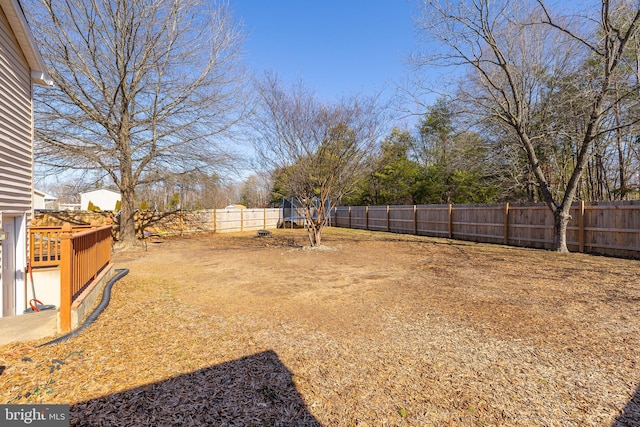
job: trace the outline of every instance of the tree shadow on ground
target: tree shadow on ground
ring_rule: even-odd
[[[635,427],[640,426],[640,387],[639,385],[633,396],[629,401],[623,410],[621,414],[617,417],[615,421],[612,425],[612,427]]]
[[[159,382],[72,405],[70,412],[70,425],[75,426],[293,426],[322,426],[307,409],[292,380],[292,374],[272,350],[203,369]]]

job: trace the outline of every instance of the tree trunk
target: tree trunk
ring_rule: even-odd
[[[321,228],[317,226],[309,226],[308,229],[308,233],[311,247],[316,247],[320,245],[321,241]]]
[[[621,200],[627,200],[628,198],[627,184],[625,166],[625,160],[620,133],[619,130],[617,136],[618,162],[619,184],[620,191],[617,197]]]
[[[316,221],[312,219],[307,219],[307,227],[308,237],[310,242],[310,246],[313,247],[319,246],[321,242],[321,235],[323,224]]]
[[[124,247],[132,247],[137,243],[135,225],[135,184],[133,178],[130,154],[128,156],[128,136],[121,139],[127,142],[127,155],[122,156],[120,162],[120,174],[121,176],[119,188],[121,193],[120,232],[119,241],[119,246]]]
[[[620,103],[616,103],[614,107],[615,119],[615,123],[618,128],[617,129],[615,135],[618,158],[619,189],[618,199],[623,200],[627,199],[627,191],[626,186],[627,186],[625,162],[625,158],[622,137],[623,137],[622,130],[618,127],[622,124]],[[616,97],[618,97],[618,85],[616,81]]]
[[[567,206],[563,206],[553,211],[554,219],[554,227],[553,234],[554,234],[552,250],[559,252],[569,252],[567,246],[566,242],[567,238],[567,228],[570,218],[569,212],[570,204]]]
[[[128,188],[121,188],[121,209],[119,221],[120,228],[119,245],[123,247],[129,247],[133,246],[137,243],[135,227],[135,214],[134,191]]]

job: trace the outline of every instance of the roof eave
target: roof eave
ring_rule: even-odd
[[[0,0],[0,6],[4,12],[14,33],[31,70],[31,79],[33,83],[52,86],[53,82],[47,71],[46,66],[38,49],[32,32],[31,31],[18,0]]]

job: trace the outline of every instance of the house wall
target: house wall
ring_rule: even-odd
[[[60,268],[52,268],[32,271],[33,283],[29,277],[30,282],[27,288],[27,300],[34,298],[34,289],[36,298],[44,304],[59,307],[60,303]]]
[[[30,67],[19,46],[16,38],[10,28],[6,15],[0,10],[0,61],[0,127],[0,210],[5,214],[19,214],[28,213],[31,208],[33,158],[32,135],[33,131],[32,108],[32,91]]]
[[[2,249],[3,241],[5,240],[0,240],[0,317],[4,316],[3,315],[5,301],[4,299],[5,289],[3,283],[3,276],[2,272],[4,264],[7,258],[3,259],[2,254],[3,253]],[[0,233],[3,229],[3,218],[1,210],[0,212]]]
[[[2,8],[0,8],[0,214],[6,225],[11,223],[11,245],[6,243],[0,247],[0,265],[12,265],[12,272],[5,268],[4,277],[0,276],[1,295],[8,296],[2,300],[0,316],[16,314],[21,314],[25,303],[24,281],[26,262],[26,225],[30,216],[32,191],[33,155],[32,135],[33,131],[31,68],[23,52]]]

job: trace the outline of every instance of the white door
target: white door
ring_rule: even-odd
[[[1,277],[2,287],[2,311],[1,316],[8,316],[15,315],[15,305],[16,297],[15,293],[16,285],[16,234],[14,217],[2,217],[1,227],[3,232],[6,233],[6,237],[2,242],[2,250],[1,254],[2,260],[2,273]]]

